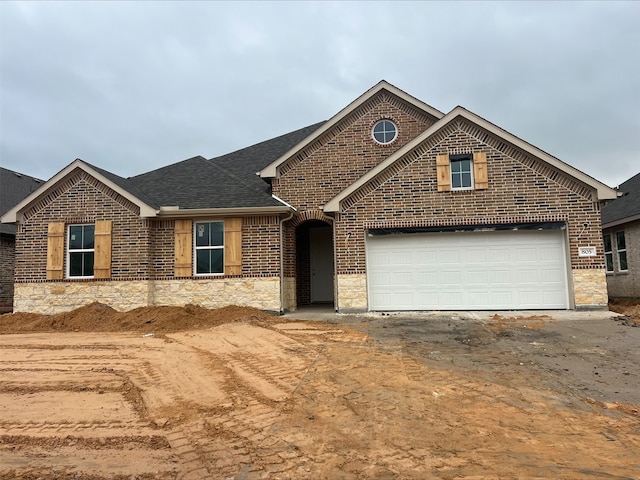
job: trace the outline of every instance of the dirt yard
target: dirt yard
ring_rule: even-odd
[[[121,314],[97,303],[69,313],[52,316],[17,314],[0,316],[0,478],[39,479],[480,479],[640,479],[640,335],[638,306],[623,305],[625,317],[592,319],[587,315],[561,320],[544,315],[518,318],[496,315],[484,319],[455,314],[336,316],[330,323],[269,316],[254,309],[147,308]]]

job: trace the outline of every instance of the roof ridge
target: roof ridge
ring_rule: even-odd
[[[182,163],[199,159],[201,159],[206,161],[207,159],[201,155],[195,155],[195,156],[182,160],[166,165],[132,176],[126,178],[131,180],[148,175],[152,173],[157,172],[164,169],[172,168]]]
[[[270,143],[279,139],[293,135],[300,131],[312,128],[319,128],[323,124],[327,122],[325,120],[294,130],[290,132],[279,135],[278,136],[263,140],[254,144],[220,155],[212,157],[208,160],[214,161],[225,157],[243,152],[265,144]]]

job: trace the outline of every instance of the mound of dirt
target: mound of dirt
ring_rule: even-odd
[[[16,313],[0,315],[0,334],[44,332],[119,332],[168,333],[196,329],[204,329],[231,322],[245,322],[268,323],[277,318],[267,314],[255,308],[232,306],[216,309],[209,309],[195,305],[150,307],[141,307],[125,312],[119,312],[106,305],[96,302],[68,312],[50,315],[27,313]]]
[[[640,301],[630,300],[613,299],[613,300],[609,302],[609,310],[626,316],[625,320],[628,324],[636,326],[640,326]]]

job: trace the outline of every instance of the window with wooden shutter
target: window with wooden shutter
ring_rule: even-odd
[[[48,223],[47,248],[47,259],[46,278],[49,280],[63,279],[64,244],[65,228],[64,222]]]
[[[77,224],[68,226],[67,261],[67,274],[69,278],[94,278],[95,248],[95,224]]]
[[[445,154],[446,155],[437,155],[436,160],[438,192],[451,191],[451,176],[450,169],[449,156]]]
[[[485,189],[489,188],[488,187],[487,157],[485,152],[475,152],[472,157],[470,154],[458,155],[437,155],[436,160],[438,191],[441,192],[454,190]],[[473,175],[471,175],[471,169],[472,167]]]
[[[174,275],[177,277],[181,277],[192,276],[193,272],[192,261],[193,239],[192,234],[193,225],[191,220],[175,220],[175,254]]]
[[[473,154],[474,182],[474,189],[488,189],[487,157],[485,152],[484,152],[477,152]]]
[[[242,218],[229,218],[224,220],[224,271],[225,275],[240,275],[242,272]]]
[[[95,248],[94,271],[94,278],[110,278],[111,266],[112,232],[112,221],[109,220],[105,221],[96,221],[95,226]]]

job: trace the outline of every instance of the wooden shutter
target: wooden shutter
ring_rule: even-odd
[[[63,279],[64,247],[65,223],[63,222],[48,223],[47,250],[47,258],[46,277],[48,280]]]
[[[449,156],[445,154],[446,155],[437,155],[436,160],[437,174],[438,190],[439,192],[451,190],[451,180],[450,167]]]
[[[175,220],[175,254],[174,275],[177,277],[193,276],[192,258],[193,244],[193,228],[191,220]]]
[[[110,278],[111,262],[112,236],[112,221],[109,220],[105,221],[96,221],[95,226],[95,241],[94,264],[94,278]]]
[[[242,218],[229,218],[224,220],[224,271],[225,275],[240,275],[242,272]]]
[[[485,152],[475,152],[473,155],[474,181],[474,189],[487,189],[488,187],[487,157]]]

